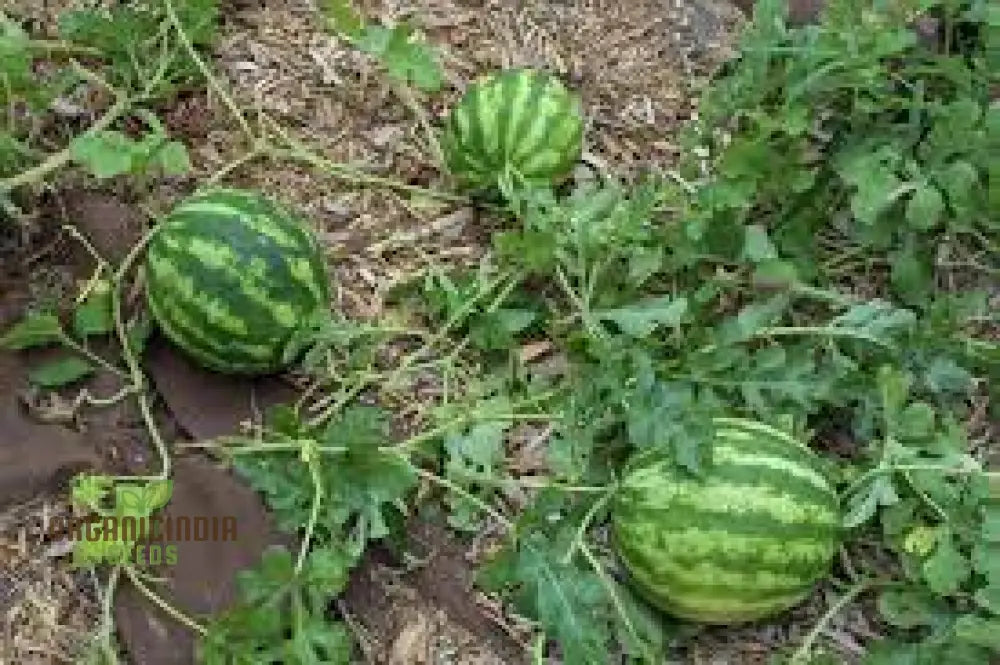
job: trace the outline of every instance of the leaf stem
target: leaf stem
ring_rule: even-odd
[[[324,494],[324,490],[322,478],[320,457],[317,450],[317,444],[313,441],[309,441],[302,449],[302,457],[308,466],[313,486],[314,494],[310,513],[296,563],[295,570],[296,577],[301,574],[312,538],[318,521],[320,508]]]
[[[434,131],[428,115],[424,108],[420,106],[409,86],[402,82],[394,81],[394,88],[398,96],[411,113],[415,116],[425,136],[438,168],[444,171],[446,163],[444,153]]]
[[[64,332],[61,334],[61,343],[69,349],[85,357],[109,372],[121,378],[128,378],[128,374],[105,359],[81,344]]]
[[[613,492],[609,487],[605,494],[597,499],[586,513],[578,526],[576,533],[568,549],[563,558],[563,563],[567,565],[571,562],[576,550],[585,547],[584,542],[585,535],[591,524],[596,517],[605,506],[611,497]]]
[[[72,160],[72,146],[68,146],[58,152],[52,154],[37,165],[12,177],[0,180],[0,193],[6,193],[27,185],[37,184],[41,182],[52,173],[63,167]],[[119,93],[115,103],[96,121],[85,131],[78,138],[90,137],[105,130],[126,112],[134,100],[127,96]]]
[[[101,592],[101,625],[99,635],[99,647],[103,655],[111,663],[117,664],[119,661],[117,652],[112,643],[114,622],[113,613],[113,602],[121,571],[121,566],[115,566],[111,571],[108,581]]]
[[[165,0],[164,7],[169,21],[189,56],[205,79],[207,84],[217,95],[235,119],[249,140],[251,149],[259,148],[261,141],[253,131],[241,110],[229,94],[218,81],[199,54],[180,20],[173,5],[173,0]]]
[[[143,236],[131,249],[114,274],[112,290],[112,313],[122,352],[137,394],[137,401],[148,432],[157,450],[161,463],[161,471],[159,475],[160,479],[169,479],[171,470],[171,457],[154,418],[149,400],[145,378],[137,358],[129,345],[128,335],[123,316],[121,292],[127,274],[158,229],[155,227]]]
[[[589,546],[581,542],[578,547],[581,553],[600,580],[627,630],[641,650],[646,661],[651,665],[656,663],[656,659],[646,643],[641,637],[633,624],[617,590],[614,581],[608,574]]]
[[[831,605],[828,609],[820,618],[791,657],[788,665],[804,665],[811,654],[813,646],[823,631],[834,617],[857,597],[873,586],[879,584],[880,580],[867,579],[859,582],[854,585]]]
[[[184,625],[193,631],[203,636],[207,634],[207,630],[197,622],[173,606],[153,591],[140,580],[139,576],[132,566],[125,566],[124,570],[131,583],[149,600],[172,618]]]
[[[449,490],[469,501],[490,515],[499,522],[509,531],[514,531],[516,527],[512,521],[488,504],[453,482],[447,479],[425,470],[415,465],[407,458],[401,455],[415,473],[421,477],[431,482]]]

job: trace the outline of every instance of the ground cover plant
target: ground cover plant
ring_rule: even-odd
[[[471,270],[434,265],[393,290],[394,319],[364,323],[335,310],[301,320],[283,360],[299,379],[299,399],[269,409],[253,427],[209,440],[170,442],[162,435],[142,361],[155,322],[143,300],[125,293],[144,278],[182,314],[196,310],[207,322],[186,328],[195,357],[223,342],[224,321],[250,332],[266,312],[288,311],[294,270],[269,272],[267,285],[226,272],[233,285],[193,287],[219,271],[226,241],[245,259],[247,236],[188,230],[171,246],[156,244],[171,217],[151,211],[157,223],[121,262],[109,261],[80,236],[97,266],[67,319],[43,308],[29,313],[0,337],[7,350],[59,345],[66,354],[37,367],[30,378],[40,388],[68,388],[82,406],[136,399],[160,465],[147,475],[81,474],[72,483],[71,502],[86,513],[147,518],[168,503],[175,456],[212,455],[257,492],[294,544],[267,550],[256,567],[240,573],[238,601],[223,613],[197,617],[163,601],[156,579],[133,558],[135,540],[121,536],[73,547],[76,564],[100,573],[102,616],[87,656],[94,663],[119,662],[112,608],[117,586],[128,583],[197,637],[199,663],[348,663],[357,660],[362,636],[335,604],[372,546],[399,546],[406,522],[418,513],[436,515],[460,537],[486,539],[476,583],[529,623],[528,663],[668,662],[709,623],[782,622],[804,597],[821,595],[824,610],[799,640],[765,654],[766,663],[844,662],[826,631],[839,614],[858,604],[881,628],[853,659],[866,664],[986,663],[1000,655],[1000,472],[996,471],[999,367],[1000,207],[996,186],[1000,112],[996,102],[1000,14],[984,0],[879,5],[855,0],[830,1],[816,24],[790,28],[781,2],[758,1],[735,58],[706,86],[696,117],[685,127],[678,164],[651,164],[642,177],[626,180],[605,166],[569,173],[582,127],[570,86],[521,70],[476,86],[439,126],[424,98],[445,85],[437,50],[408,24],[384,25],[339,0],[320,3],[315,19],[379,63],[395,96],[422,129],[424,149],[440,170],[442,186],[415,184],[326,159],[266,116],[241,109],[219,80],[207,55],[219,9],[211,0],[155,0],[126,8],[68,11],[59,42],[35,40],[0,14],[0,94],[13,111],[0,140],[0,194],[8,224],[15,224],[37,189],[76,166],[96,179],[125,178],[137,188],[190,169],[188,151],[165,132],[156,104],[185,88],[203,86],[218,97],[244,135],[245,153],[195,186],[199,192],[173,209],[193,221],[235,216],[274,240],[282,235],[281,216],[268,206],[233,206],[225,178],[251,160],[298,163],[361,188],[385,188],[423,199],[474,206],[491,222],[487,252]],[[111,102],[94,125],[38,124],[38,112],[83,82],[97,85]],[[72,387],[95,372],[118,377],[118,394],[99,397]],[[171,270],[137,271],[147,248],[167,253]],[[919,38],[913,21],[932,14],[939,22],[936,43]],[[536,459],[527,471],[510,460],[527,449]]]

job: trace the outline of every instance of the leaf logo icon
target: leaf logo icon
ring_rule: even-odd
[[[168,502],[172,494],[172,480],[158,480],[142,485],[120,485],[116,487],[117,493],[117,505],[120,513],[135,516],[148,516]]]

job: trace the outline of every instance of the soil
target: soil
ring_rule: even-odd
[[[164,520],[182,517],[207,519],[209,524],[229,519],[235,524],[235,538],[207,538],[202,541],[184,538],[175,539],[176,564],[152,567],[151,573],[159,580],[156,592],[172,606],[192,617],[206,617],[229,607],[235,597],[235,572],[257,565],[266,547],[273,545],[290,545],[289,539],[276,532],[259,496],[231,474],[200,458],[181,458],[176,460],[172,500],[162,512]],[[116,596],[115,620],[121,640],[132,661],[138,665],[184,665],[194,662],[195,646],[192,632],[154,606],[133,585],[125,585]]]
[[[503,615],[500,606],[474,590],[472,584],[473,573],[467,546],[457,541],[445,527],[431,517],[417,516],[408,524],[406,553],[401,556],[384,546],[370,548],[345,592],[339,608],[343,616],[355,623],[368,662],[395,665],[428,665],[445,663],[459,665],[516,665],[527,662],[524,631],[518,632]]]

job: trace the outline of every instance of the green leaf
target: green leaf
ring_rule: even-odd
[[[198,662],[207,665],[251,665],[283,663],[289,665],[350,665],[354,642],[346,626],[326,616],[330,598],[339,592],[347,577],[347,569],[356,562],[356,557],[317,544],[306,558],[301,575],[297,576],[291,553],[283,547],[272,547],[266,550],[256,568],[237,572],[238,602],[224,612],[212,617],[198,646]]]
[[[937,594],[943,596],[953,595],[960,590],[962,584],[968,579],[971,572],[971,567],[968,559],[961,554],[950,536],[944,535],[939,540],[938,545],[933,554],[925,560],[922,567],[924,579],[931,590]]]
[[[764,302],[752,303],[744,307],[737,316],[725,319],[719,327],[719,344],[729,344],[748,340],[765,329],[778,321],[788,308],[788,297],[782,294],[774,297]]]
[[[933,360],[927,370],[924,378],[929,389],[937,395],[960,395],[965,394],[972,382],[973,377],[967,369],[961,366],[952,358],[938,356]]]
[[[770,290],[785,290],[800,282],[798,271],[792,263],[775,259],[761,261],[755,268],[752,279],[755,288]]]
[[[859,336],[890,345],[897,338],[904,335],[912,330],[917,320],[913,311],[896,307],[882,300],[873,300],[854,305],[844,313],[834,318],[830,323],[830,327],[853,332]]]
[[[361,37],[365,26],[365,21],[361,14],[353,7],[353,3],[349,0],[322,0],[320,7],[329,29],[334,32],[345,36],[351,39],[357,39]]]
[[[79,136],[70,141],[70,149],[73,159],[87,169],[91,174],[100,179],[105,179],[131,172],[134,164],[136,143],[121,132],[113,131],[103,131]]]
[[[895,490],[891,478],[887,475],[880,475],[875,477],[851,496],[848,505],[848,509],[843,522],[845,528],[854,528],[863,524],[873,517],[880,506],[891,506],[899,502],[899,497]]]
[[[907,305],[918,306],[927,301],[932,294],[934,286],[933,263],[916,241],[909,239],[899,249],[890,253],[891,271],[891,282],[895,292],[901,296],[901,300]]]
[[[504,443],[505,424],[488,422],[473,425],[467,433],[453,433],[445,438],[444,445],[446,455],[445,468],[446,477],[452,480],[461,487],[470,488],[476,485],[476,479],[495,480],[500,477],[499,470],[505,456]],[[481,526],[481,509],[461,495],[451,493],[446,499],[451,509],[447,520],[453,528],[470,531],[477,531]]]
[[[76,307],[74,314],[74,331],[80,337],[86,337],[94,335],[103,335],[112,331],[114,327],[111,308],[111,285],[105,282],[100,282],[89,295],[85,301]]]
[[[607,600],[602,584],[595,574],[563,560],[563,552],[554,548],[554,543],[546,543],[535,533],[512,554],[486,569],[487,577],[505,585],[518,585],[515,601],[520,611],[539,621],[544,631],[559,643],[564,662],[585,665],[603,665],[612,661],[609,649],[610,636],[608,625],[601,615],[606,610]]]
[[[972,197],[974,189],[978,185],[979,177],[976,168],[967,162],[959,160],[952,163],[937,176],[937,182],[947,195],[949,205],[957,216],[963,216],[968,214],[973,204]]]
[[[185,175],[191,171],[191,164],[188,152],[185,145],[177,141],[168,141],[160,148],[155,153],[155,162],[166,176],[176,176]]]
[[[361,552],[333,546],[324,546],[312,550],[307,557],[307,564],[305,568],[306,584],[310,587],[316,589],[320,596],[331,597],[340,594],[347,586],[352,569],[357,563]]]
[[[71,501],[76,505],[92,510],[101,505],[113,486],[113,480],[109,477],[100,475],[80,474],[73,478],[71,489]]]
[[[906,207],[906,218],[911,227],[923,231],[931,230],[937,226],[944,210],[944,200],[938,189],[931,185],[924,183],[915,190]]]
[[[399,454],[378,450],[389,442],[388,417],[383,410],[373,407],[357,406],[345,409],[339,418],[333,419],[322,433],[324,445],[347,448],[347,453],[323,454],[319,460],[324,496],[320,506],[319,532],[331,536],[344,537],[340,530],[354,522],[369,540],[388,536],[387,512],[396,508],[416,483],[416,475],[410,463]],[[304,527],[309,521],[314,499],[312,472],[296,450],[262,456],[243,455],[235,459],[234,466],[264,497],[282,529],[293,532]]]
[[[983,507],[983,518],[981,536],[984,542],[991,543],[1000,543],[1000,503],[995,502],[991,502]]]
[[[1000,619],[996,618],[989,619],[973,615],[965,615],[958,618],[954,626],[956,638],[969,644],[989,649],[996,653],[1000,653]]]
[[[28,375],[29,381],[38,386],[45,388],[54,388],[66,386],[93,374],[95,369],[91,363],[77,356],[70,356],[48,362],[39,367],[32,370]]]
[[[367,26],[355,43],[358,48],[379,58],[391,76],[405,83],[412,83],[425,92],[437,92],[444,82],[443,74],[430,46],[416,40],[413,28],[405,23],[401,23],[390,29],[380,26]]]
[[[901,182],[893,172],[883,168],[878,168],[869,172],[866,178],[857,181],[857,191],[851,198],[850,206],[857,220],[868,225],[874,224],[877,220],[895,201],[900,193]]]
[[[688,303],[685,297],[676,297],[665,295],[628,306],[611,310],[594,311],[593,315],[601,320],[612,321],[625,333],[636,338],[643,338],[648,336],[659,326],[677,327],[681,324],[682,320],[688,309]]]
[[[11,350],[20,350],[62,342],[66,337],[57,315],[44,313],[36,313],[27,316],[7,331],[0,340],[0,348]]]
[[[975,602],[985,610],[996,616],[1000,616],[1000,583],[992,583],[987,586],[977,590],[974,595]]]
[[[917,402],[908,405],[901,413],[897,422],[897,435],[903,439],[923,439],[934,435],[936,421],[934,406],[923,402]]]
[[[743,257],[748,260],[754,263],[760,263],[766,260],[778,258],[778,254],[776,249],[771,241],[765,228],[758,225],[748,225],[745,229],[745,234],[743,252]]]
[[[714,404],[704,399],[690,386],[680,383],[668,383],[656,382],[646,385],[641,375],[636,391],[630,396],[626,419],[629,441],[638,448],[651,448],[662,449],[670,453],[675,463],[695,474],[699,472],[705,459],[709,456],[715,432],[712,416],[717,415],[717,410]]]
[[[512,348],[516,343],[516,336],[537,320],[538,316],[536,312],[525,309],[502,308],[495,311],[476,317],[470,328],[470,340],[479,348],[488,350]]]
[[[917,587],[909,587],[885,590],[878,598],[878,609],[884,620],[896,627],[906,629],[922,626],[932,625],[939,614],[945,610],[945,606],[936,598],[924,589]]]
[[[143,354],[147,343],[152,334],[153,328],[151,320],[146,315],[129,322],[126,326],[126,338],[128,345],[130,351],[138,357]]]
[[[897,368],[885,365],[879,368],[877,375],[877,383],[881,400],[884,420],[888,431],[894,431],[911,390],[912,378],[907,374],[898,370]]]

